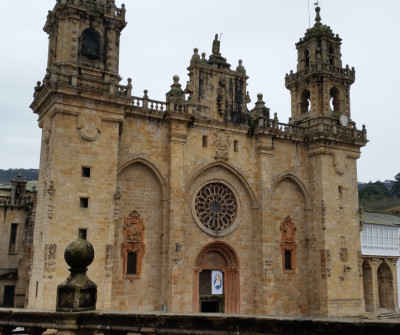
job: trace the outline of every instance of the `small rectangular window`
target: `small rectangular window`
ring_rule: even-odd
[[[88,208],[89,198],[85,197],[81,197],[80,200],[80,207],[83,208]]]
[[[238,152],[239,150],[239,145],[238,140],[234,140],[234,152]]]
[[[13,223],[11,225],[10,237],[9,248],[9,252],[11,253],[15,253],[17,250],[16,245],[17,241],[17,237],[18,225],[19,224]]]
[[[207,147],[208,145],[208,139],[206,135],[205,134],[202,138],[202,147]]]
[[[128,252],[127,256],[126,273],[128,275],[132,275],[137,273],[137,253],[135,252]]]
[[[338,186],[338,190],[339,194],[342,194],[343,188],[342,190],[342,186]]]
[[[286,270],[292,270],[292,251],[290,250],[285,250],[284,253],[284,259],[285,263],[284,268]]]
[[[90,178],[91,172],[91,168],[89,167],[82,167],[82,177]]]
[[[83,239],[86,240],[87,238],[87,229],[84,229],[82,228],[78,230],[78,237],[79,239]]]

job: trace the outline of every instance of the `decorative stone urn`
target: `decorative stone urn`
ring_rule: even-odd
[[[94,249],[91,243],[83,239],[78,239],[67,246],[64,255],[65,260],[70,267],[69,271],[71,272],[70,276],[62,283],[57,288],[57,294],[56,311],[62,311],[75,312],[91,310],[95,310],[97,295],[97,285],[89,279],[86,274],[87,268],[92,262],[94,258]]]

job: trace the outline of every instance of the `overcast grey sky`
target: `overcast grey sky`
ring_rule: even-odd
[[[187,80],[187,68],[195,46],[209,55],[214,34],[221,34],[221,52],[234,69],[241,58],[249,76],[248,87],[252,101],[249,107],[253,107],[257,93],[262,93],[271,113],[277,113],[280,122],[287,122],[290,115],[290,95],[284,84],[284,77],[291,69],[296,70],[297,55],[295,44],[315,19],[314,0],[153,0],[125,0],[128,24],[121,37],[120,73],[125,84],[128,77],[133,78],[133,95],[142,97],[144,89],[148,89],[150,99],[164,100],[175,73],[181,78],[180,82],[184,86]],[[400,7],[400,0],[375,1],[371,0],[322,0],[321,5],[322,23],[329,25],[342,39],[342,64],[356,68],[356,81],[351,88],[351,116],[359,129],[365,123],[370,141],[363,149],[361,157],[358,161],[358,180],[363,182],[391,179],[400,171],[399,135],[400,131],[400,113],[398,99],[400,92],[400,44],[398,18]],[[47,54],[47,34],[42,31],[48,10],[53,8],[56,0],[20,0],[16,1],[2,1],[2,9],[0,13],[0,39],[2,46],[0,69],[0,168],[39,168],[40,131],[37,124],[37,116],[29,109],[36,81],[44,79]],[[123,1],[115,0],[119,8]]]

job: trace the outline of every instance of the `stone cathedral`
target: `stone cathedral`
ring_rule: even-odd
[[[58,0],[48,15],[44,28],[49,37],[48,61],[44,80],[37,83],[31,108],[37,115],[42,134],[33,259],[27,308],[55,310],[57,286],[68,277],[68,267],[63,259],[66,245],[79,238],[86,239],[94,245],[95,258],[87,274],[97,285],[97,308],[103,310],[141,312],[163,311],[174,312],[207,312],[282,315],[354,316],[365,313],[360,240],[360,213],[357,194],[357,160],[367,140],[365,127],[358,129],[351,116],[350,87],[355,79],[355,70],[341,63],[341,38],[321,22],[320,7],[316,8],[315,23],[296,44],[298,53],[297,69],[286,74],[285,84],[291,95],[291,118],[284,124],[266,106],[260,93],[252,104],[245,89],[248,77],[241,60],[233,67],[222,54],[218,36],[210,36],[210,56],[198,51],[188,54],[188,81],[184,86],[175,75],[164,101],[157,101],[133,95],[131,79],[122,84],[119,69],[120,35],[125,26],[125,6],[117,7],[114,0]]]

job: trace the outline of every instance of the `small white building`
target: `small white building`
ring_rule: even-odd
[[[363,278],[364,294],[366,311],[375,315],[387,312],[398,312],[400,299],[398,290],[400,274],[397,264],[397,262],[400,257],[400,247],[399,243],[400,233],[400,217],[388,214],[369,212],[363,212],[363,229],[361,232],[361,237]]]

